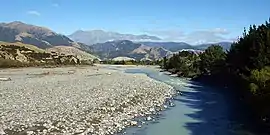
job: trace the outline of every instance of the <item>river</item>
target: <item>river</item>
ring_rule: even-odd
[[[237,121],[233,115],[231,115],[238,111],[237,109],[241,109],[234,106],[230,105],[232,102],[228,95],[216,88],[212,88],[204,85],[176,77],[171,76],[153,69],[145,68],[134,68],[125,70],[126,73],[138,73],[145,74],[152,78],[166,83],[172,86],[176,89],[181,91],[182,94],[174,98],[174,102],[175,106],[170,108],[163,112],[154,119],[155,121],[148,122],[140,127],[131,127],[126,129],[122,134],[129,135],[254,135],[250,131],[242,130],[244,126],[239,120],[239,115]],[[242,117],[244,115],[240,115]]]

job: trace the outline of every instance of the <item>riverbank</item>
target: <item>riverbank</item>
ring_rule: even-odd
[[[152,79],[143,74],[129,74],[119,71],[111,69],[107,69],[101,66],[86,67],[41,68],[30,68],[8,69],[0,70],[0,77],[10,78],[12,80],[6,81],[0,81],[1,88],[0,91],[0,114],[1,118],[0,129],[0,133],[13,134],[78,134],[86,134],[88,133],[102,135],[116,133],[128,126],[137,125],[137,122],[131,120],[135,117],[147,115],[164,108],[163,103],[174,94],[173,88],[166,84]]]

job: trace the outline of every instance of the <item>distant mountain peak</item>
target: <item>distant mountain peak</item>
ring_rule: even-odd
[[[125,44],[129,44],[134,43],[132,41],[128,40],[115,40],[116,43]]]
[[[100,30],[91,30],[87,31],[79,30],[80,31],[75,31],[73,34],[69,35],[70,38],[76,41],[84,43],[90,45],[97,43],[104,43],[108,41],[121,40],[139,41],[156,41],[161,40],[159,37],[146,35],[147,34],[139,35],[127,34],[123,34],[116,32]]]
[[[14,21],[7,24],[15,25],[17,25],[26,24],[20,21]]]
[[[82,30],[78,30],[73,33],[80,33],[85,31]]]
[[[98,29],[94,29],[96,30],[91,30],[85,32],[94,32],[105,33],[106,31]]]

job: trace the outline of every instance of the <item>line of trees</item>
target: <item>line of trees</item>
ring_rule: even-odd
[[[151,61],[147,61],[133,60],[127,60],[123,61],[125,60],[119,61],[109,60],[105,60],[101,62],[103,63],[101,64],[105,64],[120,65],[160,65],[160,60]]]
[[[256,115],[261,121],[270,125],[270,107],[269,103],[270,99],[270,19],[264,23],[258,26],[254,25],[250,26],[248,30],[245,29],[242,36],[237,41],[232,44],[231,49],[226,52],[223,51],[221,46],[217,45],[213,45],[208,48],[202,53],[198,55],[191,52],[187,52],[183,51],[176,54],[169,58],[164,58],[162,62],[161,67],[171,72],[176,73],[180,76],[184,77],[188,77],[192,78],[196,80],[207,80],[210,82],[221,85],[235,87],[234,92],[240,95],[248,104]]]

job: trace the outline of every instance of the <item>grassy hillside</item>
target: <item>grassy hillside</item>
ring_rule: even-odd
[[[14,43],[2,42],[0,42],[0,68],[17,67],[39,66],[45,66],[66,65],[72,65],[83,64],[92,65],[94,60],[98,60],[98,58],[86,52],[80,50],[74,47],[63,46],[59,46],[44,50],[37,47],[33,45],[26,44],[18,42]]]
[[[21,42],[10,43],[6,42],[0,41],[0,46],[5,45],[6,46],[10,46],[11,45],[25,47],[36,52],[40,52],[41,53],[46,51],[33,45],[21,43]]]

